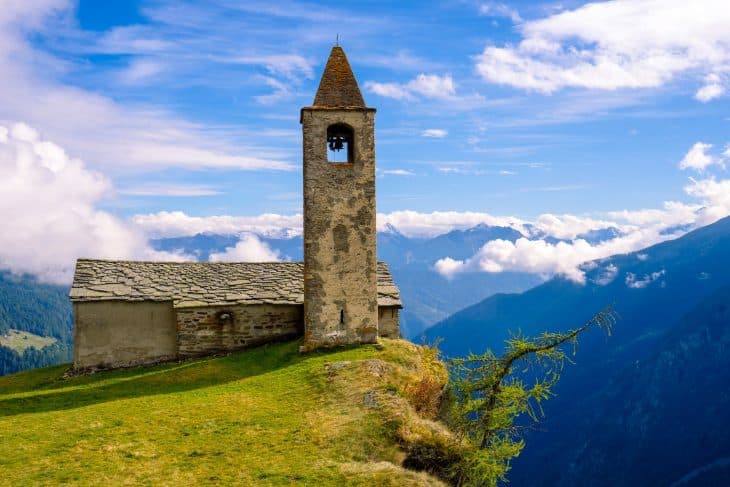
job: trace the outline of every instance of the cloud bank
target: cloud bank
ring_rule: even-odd
[[[535,227],[546,234],[537,239],[521,238],[515,242],[496,240],[488,242],[470,259],[458,260],[446,257],[436,262],[435,270],[446,277],[451,278],[462,272],[492,272],[516,271],[542,274],[546,276],[558,274],[578,283],[585,283],[584,263],[619,254],[626,254],[682,235],[691,229],[710,224],[730,214],[730,180],[718,180],[711,177],[703,180],[692,179],[684,188],[686,194],[699,200],[698,205],[667,201],[662,209],[611,212],[607,215],[615,220],[596,220],[568,215],[557,217],[553,215],[542,215],[535,221]],[[577,238],[581,233],[614,227],[622,232],[620,236],[597,243],[591,243],[583,238]],[[616,277],[610,270],[599,278],[609,281]],[[567,240],[556,242],[547,241],[546,235]],[[638,288],[647,279],[631,281]]]
[[[66,284],[70,282],[75,261],[78,257],[165,260],[183,260],[183,255],[155,251],[148,246],[145,234],[133,225],[96,208],[100,201],[113,191],[108,179],[99,173],[89,170],[80,160],[72,158],[59,146],[42,138],[36,131],[24,123],[10,126],[0,126],[0,219],[3,223],[3,230],[0,234],[0,268],[19,273],[31,273],[48,282]]]

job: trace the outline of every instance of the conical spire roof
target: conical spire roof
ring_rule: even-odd
[[[346,107],[365,108],[366,106],[358,85],[346,56],[342,48],[335,45],[332,49],[319,85],[314,101],[313,106],[318,107],[341,108]]]

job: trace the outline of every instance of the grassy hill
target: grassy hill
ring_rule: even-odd
[[[115,371],[63,379],[67,366],[39,369],[0,378],[0,470],[7,485],[109,484],[179,485],[230,483],[242,485],[443,485],[433,477],[402,468],[410,438],[447,433],[433,418],[434,396],[447,380],[445,368],[432,351],[400,340],[383,340],[383,344],[303,355],[297,353],[298,342],[272,345],[223,357]],[[439,385],[424,389],[423,384]]]

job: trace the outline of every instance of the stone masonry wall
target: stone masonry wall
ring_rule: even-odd
[[[379,336],[389,338],[400,338],[399,323],[399,309],[396,307],[379,307],[379,317],[378,322]]]
[[[378,316],[376,270],[376,225],[374,127],[374,109],[330,109],[304,108],[302,112],[304,168],[304,309],[305,339],[303,350],[311,350],[318,347],[354,343],[374,343],[378,335]],[[326,140],[327,128],[337,122],[351,126],[354,136],[353,161],[349,163],[331,163],[327,161]]]
[[[199,356],[240,349],[255,345],[287,338],[293,338],[302,334],[302,307],[297,305],[240,305],[224,307],[177,308],[178,340],[178,352],[180,358]]]

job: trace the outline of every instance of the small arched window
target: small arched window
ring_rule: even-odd
[[[352,128],[344,124],[335,124],[328,127],[327,132],[327,156],[329,162],[340,163],[353,163],[353,132]]]
[[[225,311],[220,311],[216,314],[216,318],[218,325],[223,326],[232,324],[234,320],[234,316],[232,312],[227,310],[223,310]]]

